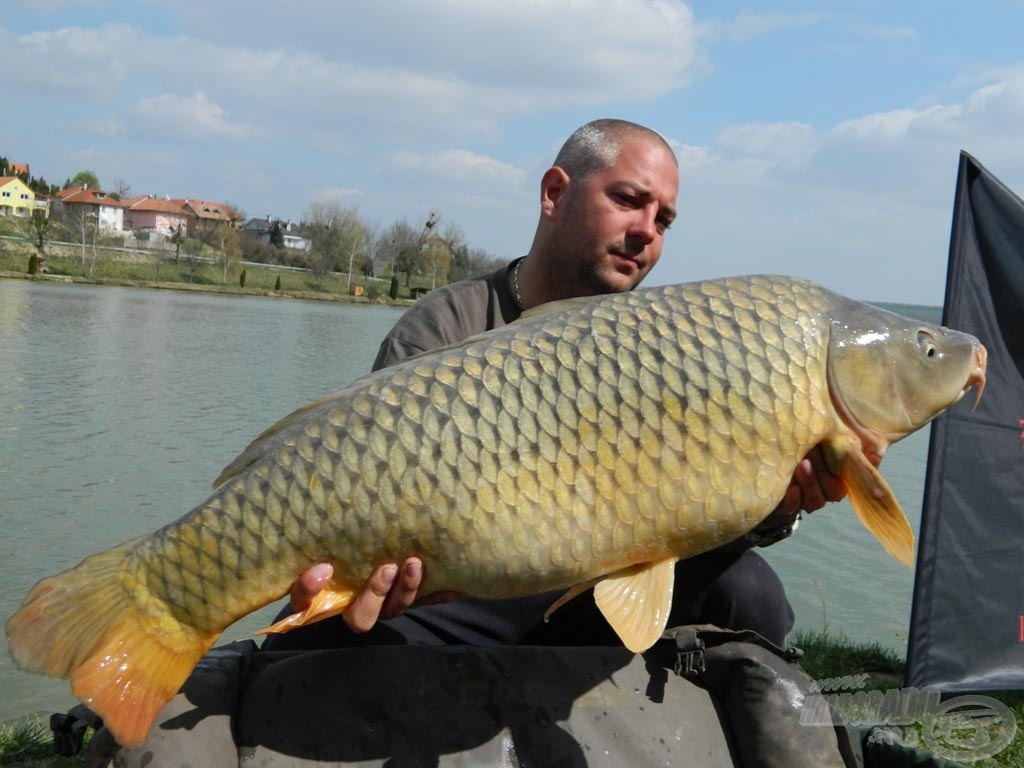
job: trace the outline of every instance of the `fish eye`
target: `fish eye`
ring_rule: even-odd
[[[933,358],[938,355],[938,349],[933,335],[925,330],[920,330],[917,337],[918,345],[926,357]]]

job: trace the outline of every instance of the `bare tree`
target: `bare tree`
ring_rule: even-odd
[[[374,228],[364,222],[357,209],[348,207],[335,200],[312,202],[305,213],[301,233],[312,241],[311,266],[316,274],[322,275],[332,270],[348,272],[348,288],[351,288],[352,274],[355,268],[367,256],[374,233]]]
[[[459,244],[453,250],[453,258],[449,274],[449,278],[452,282],[480,275],[500,268],[507,260],[493,255],[481,248],[471,248],[464,244]]]
[[[228,272],[231,266],[240,262],[242,258],[242,252],[239,240],[239,232],[235,227],[226,222],[219,222],[208,227],[208,239],[213,241],[209,243],[217,250],[222,268],[222,283],[226,285]]]
[[[115,199],[120,201],[130,197],[132,184],[123,178],[119,177],[113,181],[113,189],[110,194]]]
[[[426,266],[430,269],[432,277],[432,289],[436,288],[438,284],[444,284],[450,281],[452,268],[456,253],[467,249],[464,231],[456,224],[452,222],[446,225],[442,231],[427,237],[423,253]]]
[[[87,274],[86,261],[86,250],[91,236],[95,251],[96,223],[98,216],[97,212],[91,210],[91,206],[81,204],[73,205],[65,204],[62,208],[61,217],[64,224],[79,234],[81,246],[80,255],[80,267],[82,276]]]
[[[200,253],[202,249],[202,244],[199,240],[191,239],[186,239],[183,244],[183,248],[188,258],[189,266],[189,282],[194,283],[194,277],[198,263]]]
[[[37,240],[37,248],[42,256],[44,249],[46,236],[50,226],[50,217],[46,211],[38,208],[32,211],[32,224],[36,234]]]
[[[409,287],[412,275],[421,273],[425,270],[424,245],[428,237],[440,221],[439,216],[432,211],[422,228],[417,228],[404,219],[393,222],[380,236],[377,249],[378,258],[391,265],[392,274],[404,273],[406,289]]]
[[[175,254],[174,259],[176,264],[178,262],[182,245],[186,239],[185,229],[183,224],[179,224],[174,230],[167,240],[175,246]]]

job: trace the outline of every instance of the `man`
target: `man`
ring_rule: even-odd
[[[675,218],[679,168],[674,153],[661,136],[642,126],[620,120],[597,120],[579,128],[567,141],[540,183],[540,219],[528,254],[492,274],[451,285],[427,295],[402,317],[382,343],[374,370],[514,321],[524,310],[554,300],[633,290],[660,259],[665,234]],[[414,606],[424,570],[430,565],[412,556],[403,563],[380,566],[341,617],[269,638],[264,648],[278,650],[378,643],[559,644],[609,644],[619,642],[587,594],[569,602],[546,624],[542,615],[560,594],[551,593],[521,600],[483,601],[446,594],[430,596]],[[760,556],[750,550],[757,537],[677,564],[675,598],[668,626],[707,622],[730,628],[754,629],[780,645],[793,624],[793,614],[777,576]],[[826,471],[818,450],[801,463],[782,503],[761,527],[761,542],[787,536],[799,510],[812,511],[846,494],[841,481]],[[321,564],[304,573],[292,588],[292,608],[300,611],[331,578],[331,566]]]

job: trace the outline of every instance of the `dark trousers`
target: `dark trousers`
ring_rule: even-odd
[[[399,617],[377,623],[369,633],[353,633],[339,616],[283,634],[268,636],[263,645],[264,651],[306,650],[382,644],[469,645],[616,645],[621,643],[596,606],[591,590],[561,607],[545,623],[544,612],[563,592],[557,591],[522,599],[488,600],[462,598],[450,603],[412,608]],[[673,607],[667,623],[669,627],[693,624],[713,624],[724,628],[753,630],[780,646],[794,624],[794,615],[778,576],[761,556],[748,549],[739,553],[714,551],[677,563]],[[278,618],[292,613],[286,606]]]

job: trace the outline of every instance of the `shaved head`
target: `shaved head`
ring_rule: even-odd
[[[572,179],[582,180],[594,173],[607,169],[615,163],[622,146],[628,140],[639,139],[654,142],[661,145],[675,161],[675,154],[662,136],[656,132],[644,126],[624,120],[612,119],[598,119],[581,126],[570,136],[560,150],[553,165],[563,169]]]

